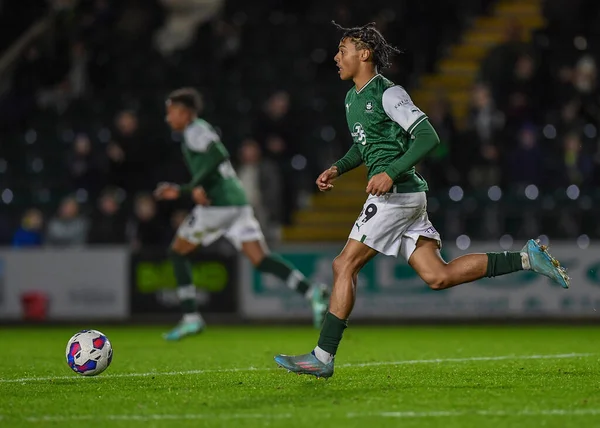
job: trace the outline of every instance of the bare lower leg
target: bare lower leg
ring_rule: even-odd
[[[474,281],[485,277],[487,270],[488,256],[485,254],[479,253],[477,254],[468,254],[457,258],[448,263],[445,268],[447,270],[448,282],[444,288],[449,288],[457,285]]]
[[[523,258],[527,256],[517,252],[493,252],[482,254],[468,254],[446,263],[440,255],[437,241],[421,237],[418,241],[415,250],[409,259],[409,263],[419,275],[432,289],[439,290],[446,289],[457,285],[474,281],[486,277],[494,277],[519,271],[525,269]]]
[[[461,284],[471,282],[486,276],[488,261],[488,256],[485,254],[469,254],[462,256],[447,263],[443,260],[439,252],[439,247],[437,241],[425,238],[420,238],[417,243],[417,247],[409,259],[409,263],[426,283],[433,289],[438,290],[446,289]]]
[[[318,344],[314,351],[317,359],[325,363],[330,362],[336,353],[349,317],[355,302],[358,273],[367,262],[378,253],[362,243],[353,240],[349,240],[339,256],[333,261],[334,283],[333,292],[330,299],[329,311],[326,315],[322,328]]]
[[[336,316],[338,318],[343,320],[348,318],[353,308],[356,297],[356,277],[353,277],[352,272],[341,272],[338,274],[334,274],[334,282],[333,291],[330,299],[329,312]]]

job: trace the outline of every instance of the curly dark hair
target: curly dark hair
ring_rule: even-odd
[[[348,38],[352,40],[358,49],[368,49],[372,52],[373,61],[378,69],[388,68],[391,64],[390,59],[392,55],[402,53],[401,50],[387,43],[382,34],[377,30],[375,21],[359,27],[345,28],[341,26],[334,21],[331,23],[339,30],[343,32],[341,40]]]

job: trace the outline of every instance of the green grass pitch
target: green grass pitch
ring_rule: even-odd
[[[600,327],[351,327],[346,332],[336,362],[336,373],[329,381],[295,375],[275,367],[273,356],[277,353],[299,353],[309,351],[317,341],[318,331],[299,327],[211,327],[205,334],[175,343],[165,343],[161,337],[163,329],[152,327],[81,326],[102,330],[113,343],[114,359],[107,371],[92,379],[73,374],[65,363],[65,344],[76,328],[3,328],[0,332],[0,427],[78,427],[82,426],[139,427],[374,427],[600,427],[600,382],[598,366],[600,355]]]

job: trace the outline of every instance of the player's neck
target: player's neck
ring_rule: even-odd
[[[378,74],[376,70],[375,69],[371,69],[369,70],[365,70],[361,72],[358,73],[356,77],[352,78],[355,84],[355,88],[357,92],[361,91],[364,86]]]
[[[193,116],[195,117],[192,117],[186,125],[184,129],[186,129],[193,124],[197,120],[197,116]]]

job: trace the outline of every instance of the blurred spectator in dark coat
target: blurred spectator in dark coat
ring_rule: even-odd
[[[125,189],[128,194],[134,194],[142,190],[147,190],[151,188],[154,183],[151,183],[149,170],[152,160],[148,152],[147,141],[140,128],[137,115],[131,111],[122,111],[117,116],[115,120],[115,129],[112,140],[107,147],[107,153],[109,160],[109,176],[110,184]]]
[[[45,244],[56,246],[62,246],[81,245],[86,242],[89,229],[89,223],[88,219],[80,214],[80,208],[78,203],[74,198],[68,197],[63,200],[59,208],[57,215],[49,221],[46,233]]]
[[[92,144],[88,136],[84,134],[78,134],[75,138],[72,151],[67,156],[67,167],[69,174],[69,181],[71,184],[71,190],[84,189],[88,192],[90,198],[95,199],[103,185],[105,180],[98,154],[94,152]]]
[[[543,169],[543,153],[539,145],[538,135],[535,127],[531,124],[527,124],[521,128],[517,136],[518,143],[517,147],[510,152],[507,158],[507,171],[506,178],[509,183],[524,186],[531,184],[540,185],[544,178]]]
[[[126,241],[126,218],[121,208],[118,193],[115,189],[105,189],[99,199],[97,208],[92,216],[92,222],[88,242],[91,244],[124,244]]]
[[[166,242],[166,231],[163,222],[161,222],[157,214],[157,209],[156,202],[150,194],[139,194],[135,199],[133,216],[129,222],[128,227],[128,232],[129,240],[135,251],[139,251],[142,248],[148,246],[164,246]]]
[[[242,142],[239,152],[239,161],[237,171],[250,203],[253,207],[258,220],[266,231],[275,230],[282,224],[283,216],[283,185],[281,173],[276,163],[272,160],[267,158],[263,158],[259,144],[253,139],[249,138]]]

